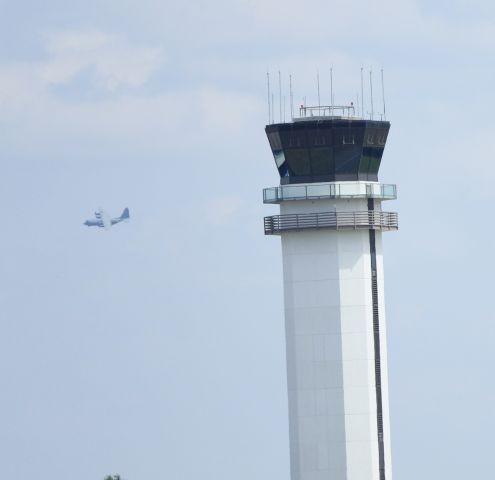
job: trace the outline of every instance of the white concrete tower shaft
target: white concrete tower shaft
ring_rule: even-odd
[[[280,234],[282,247],[287,359],[291,480],[392,480],[391,466],[386,336],[383,275],[382,230],[397,230],[397,214],[382,211],[381,202],[396,197],[395,185],[384,185],[369,179],[369,159],[366,159],[368,179],[359,179],[362,158],[355,160],[358,170],[357,179],[339,180],[334,177],[340,160],[333,151],[332,181],[318,181],[323,177],[312,174],[318,167],[314,161],[317,156],[311,149],[321,147],[322,139],[311,145],[311,129],[323,130],[324,126],[313,121],[305,126],[310,175],[301,175],[300,164],[290,164],[292,151],[283,145],[284,141],[297,143],[298,129],[292,127],[284,140],[283,128],[278,129],[281,146],[270,135],[270,125],[267,131],[279,170],[280,156],[288,164],[285,184],[264,191],[264,203],[280,203],[280,215],[265,217],[265,234]],[[332,118],[326,127],[332,137],[332,147],[341,144],[338,119]],[[353,120],[364,123],[363,143],[373,145],[374,138],[366,139],[367,120]],[[302,157],[301,151],[296,153],[298,159]]]

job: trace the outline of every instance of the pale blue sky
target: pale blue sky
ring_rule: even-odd
[[[263,129],[266,122],[265,71],[293,73],[296,103],[304,96],[316,102],[316,69],[320,70],[323,101],[328,97],[328,70],[333,64],[336,102],[348,103],[359,89],[359,67],[385,68],[388,118],[393,122],[380,174],[381,181],[398,184],[399,199],[386,207],[400,213],[400,232],[385,235],[385,268],[389,355],[393,468],[400,480],[490,478],[493,467],[495,381],[493,373],[494,348],[492,187],[495,165],[490,142],[494,131],[495,6],[490,2],[472,1],[352,0],[345,2],[278,0],[223,1],[178,3],[147,1],[0,1],[0,208],[3,221],[0,252],[0,479],[98,480],[108,473],[121,473],[126,480],[158,479],[251,480],[288,480],[288,444],[280,245],[278,239],[263,236],[262,216],[276,210],[261,203],[261,190],[279,182]],[[106,232],[86,228],[81,223],[100,205],[115,215],[128,205],[132,221]]]

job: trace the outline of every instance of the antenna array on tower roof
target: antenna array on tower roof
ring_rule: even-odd
[[[306,96],[302,97],[301,106],[298,119],[295,117],[294,100],[294,77],[293,73],[288,73],[288,81],[284,82],[281,69],[277,69],[278,83],[278,96],[274,94],[271,84],[270,71],[266,72],[267,82],[267,94],[268,124],[281,123],[286,123],[286,111],[290,112],[290,122],[303,118],[324,116],[368,119],[375,120],[375,109],[373,85],[373,68],[369,68],[369,112],[366,108],[364,77],[364,68],[360,66],[360,94],[356,93],[357,89],[349,96],[349,101],[336,104],[334,92],[334,70],[333,65],[329,68],[329,104],[322,103],[322,95],[320,77],[320,71],[316,69],[316,90],[313,105],[307,103]],[[386,110],[384,76],[384,70],[382,66],[380,74],[383,111],[379,113],[380,120],[386,120]],[[285,94],[283,85],[289,85],[289,95]],[[278,111],[278,119],[275,118],[276,106]],[[286,109],[287,99],[290,107]],[[278,105],[274,104],[277,97]]]

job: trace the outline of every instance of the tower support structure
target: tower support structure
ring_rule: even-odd
[[[282,247],[291,469],[291,480],[391,480],[391,466],[386,333],[384,294],[382,232],[398,229],[397,213],[382,210],[382,201],[396,198],[396,186],[378,183],[378,171],[390,124],[349,117],[329,117],[305,118],[285,124],[268,125],[266,130],[281,179],[280,186],[264,189],[264,202],[280,204],[280,214],[264,218],[265,235],[280,235]]]

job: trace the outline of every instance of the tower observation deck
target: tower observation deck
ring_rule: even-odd
[[[264,227],[266,235],[280,235],[282,248],[286,337],[291,474],[291,480],[391,480],[391,466],[382,244],[381,232],[398,229],[398,214],[381,210],[382,201],[396,199],[396,186],[378,182],[378,174],[390,126],[388,121],[369,120],[353,116],[353,107],[301,107],[300,117],[288,123],[269,124],[265,129],[280,178],[280,186],[264,189],[264,203],[280,204],[280,214],[264,218]]]

